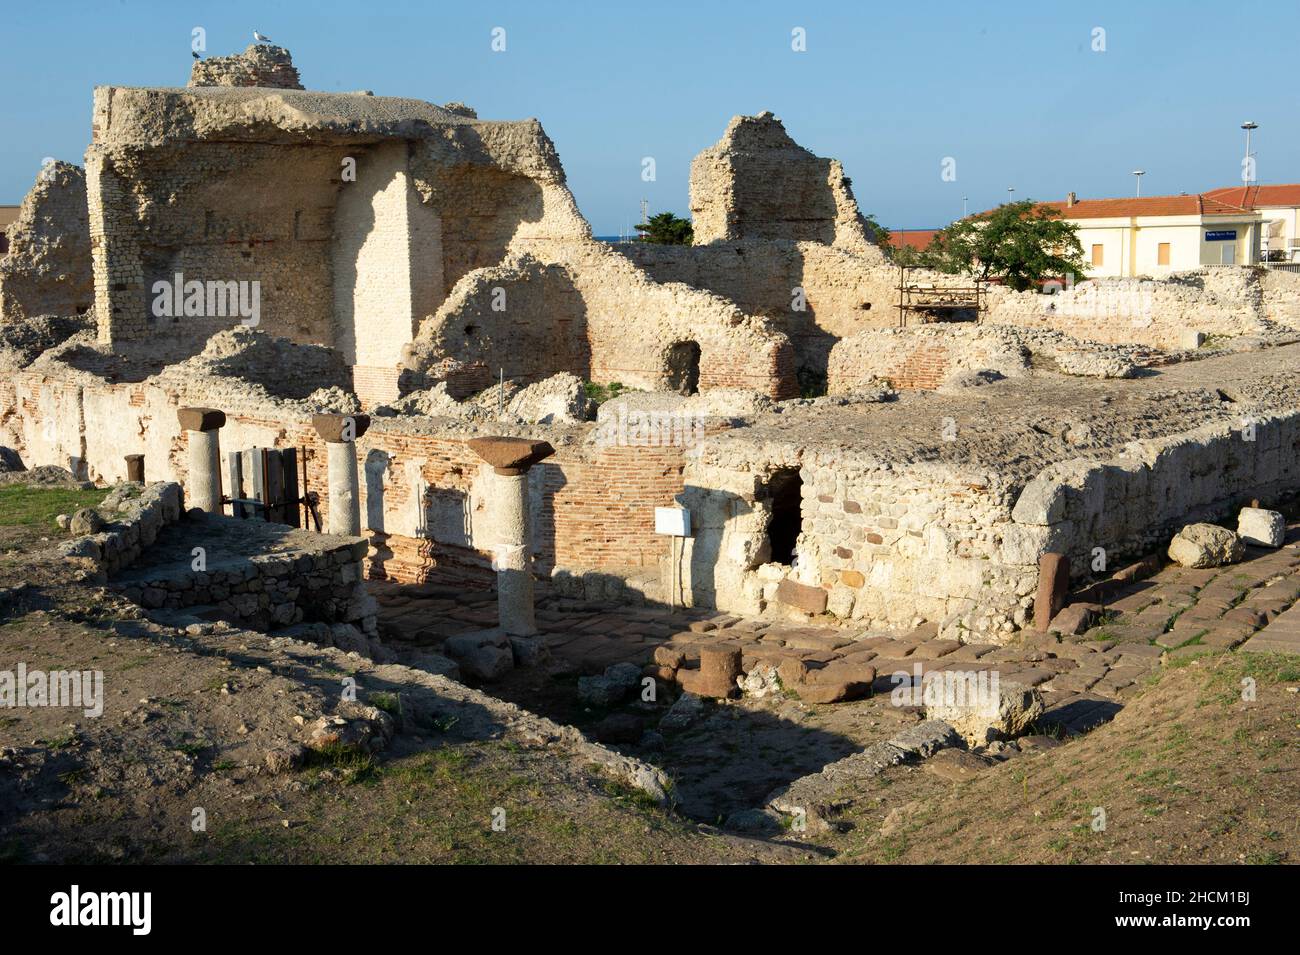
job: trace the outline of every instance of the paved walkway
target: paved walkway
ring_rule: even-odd
[[[1071,733],[1083,732],[1110,718],[1163,661],[1239,648],[1300,651],[1300,605],[1290,610],[1300,596],[1300,527],[1294,527],[1280,550],[1250,549],[1244,562],[1221,568],[1196,571],[1171,565],[1149,578],[1129,584],[1110,598],[1097,625],[1079,635],[1020,633],[1011,645],[967,644],[937,638],[933,624],[905,634],[855,629],[831,621],[775,622],[710,611],[586,603],[541,592],[537,614],[558,669],[593,674],[619,662],[633,662],[664,678],[672,675],[656,668],[670,653],[655,654],[658,647],[681,652],[690,668],[702,645],[724,641],[741,649],[746,673],[756,664],[796,657],[812,670],[875,668],[874,693],[886,693],[894,687],[893,674],[951,670],[998,670],[1000,679],[1039,687],[1049,707],[1045,721]],[[495,595],[485,591],[462,591],[443,585],[404,586],[373,581],[371,587],[381,607],[381,634],[393,642],[435,647],[454,634],[496,625]]]
[[[1241,650],[1251,652],[1275,652],[1300,654],[1300,605],[1286,610],[1242,645]]]

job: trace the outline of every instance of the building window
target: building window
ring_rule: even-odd
[[[1095,267],[1099,267],[1103,265],[1103,244],[1093,244],[1091,248],[1091,264]]]
[[[1166,242],[1158,243],[1157,254],[1157,262],[1159,265],[1166,266],[1170,264],[1170,243]]]

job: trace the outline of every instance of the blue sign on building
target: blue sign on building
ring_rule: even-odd
[[[1215,231],[1205,231],[1205,241],[1235,241],[1237,237],[1237,230],[1219,230]]]

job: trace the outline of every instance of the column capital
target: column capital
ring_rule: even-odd
[[[370,416],[363,414],[318,413],[312,415],[312,425],[322,439],[328,443],[347,443],[361,437],[367,430],[370,423]]]
[[[204,432],[219,430],[226,422],[226,416],[224,412],[216,409],[201,407],[185,407],[177,409],[179,424],[183,430]]]
[[[555,450],[549,442],[518,437],[492,436],[469,439],[467,444],[477,455],[494,468],[496,474],[506,476],[518,476],[526,473],[532,465],[554,454]]]

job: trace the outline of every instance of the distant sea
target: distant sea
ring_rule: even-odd
[[[614,244],[627,241],[637,241],[637,236],[625,237],[614,235],[606,235],[604,236],[594,236],[593,238],[600,241]]]

